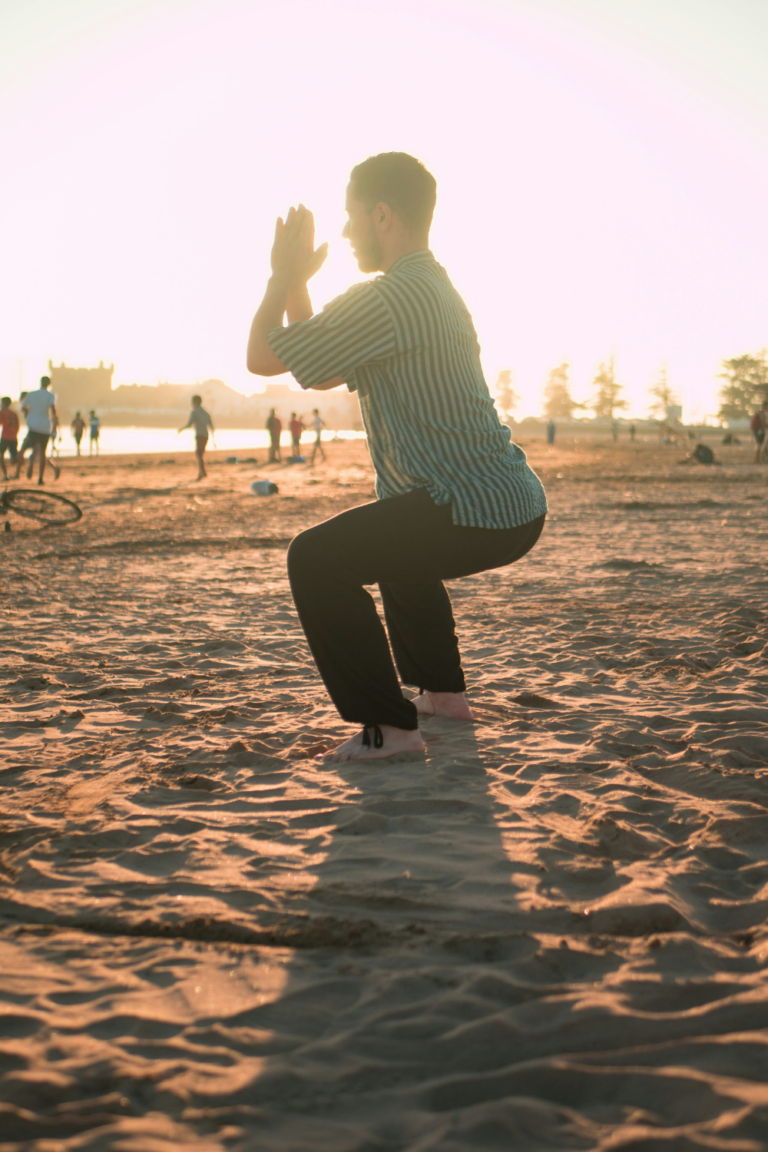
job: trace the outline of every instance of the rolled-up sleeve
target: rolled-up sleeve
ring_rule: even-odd
[[[285,327],[272,329],[267,336],[269,345],[304,389],[312,388],[339,375],[354,389],[354,369],[364,364],[385,359],[395,351],[396,342],[394,328],[389,311],[374,283],[365,283],[354,287],[332,301],[318,314],[305,321],[297,321]]]

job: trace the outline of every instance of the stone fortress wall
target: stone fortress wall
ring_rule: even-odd
[[[306,392],[289,388],[287,383],[268,382],[265,391],[246,396],[215,378],[192,385],[162,383],[155,386],[132,384],[112,388],[114,365],[89,368],[70,367],[63,363],[57,366],[49,360],[49,373],[61,424],[67,426],[79,410],[84,419],[92,408],[97,411],[103,424],[109,426],[177,427],[186,422],[194,393],[202,396],[204,406],[211,414],[215,426],[223,428],[259,428],[265,425],[270,408],[274,407],[285,426],[293,410],[307,420],[316,406],[329,428],[362,430],[362,422],[357,398],[344,387],[326,392]]]

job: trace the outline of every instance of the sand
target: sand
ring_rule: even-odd
[[[426,720],[427,763],[318,768],[310,757],[346,731],[326,698],[298,628],[285,577],[285,544],[299,529],[372,496],[372,476],[363,444],[331,445],[328,464],[314,470],[227,465],[214,455],[208,482],[194,486],[192,458],[114,458],[68,465],[56,489],[81,501],[86,515],[75,527],[48,531],[15,517],[3,549],[2,819],[0,833],[0,1152],[175,1152],[458,1152],[557,1149],[759,1150],[768,1146],[768,619],[766,614],[767,470],[751,466],[748,447],[722,451],[723,467],[680,466],[680,449],[584,441],[525,445],[549,490],[552,516],[538,547],[518,565],[451,584],[477,723]],[[255,499],[247,485],[256,476],[276,478],[280,496]]]

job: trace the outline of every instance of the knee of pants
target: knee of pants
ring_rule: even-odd
[[[320,575],[328,573],[333,552],[330,544],[323,541],[321,525],[304,531],[294,538],[289,547],[287,555],[288,574],[292,584],[300,583],[308,579],[316,580]]]

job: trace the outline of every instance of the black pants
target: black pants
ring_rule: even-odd
[[[488,529],[454,526],[451,504],[436,506],[425,488],[351,509],[298,535],[288,551],[288,570],[296,607],[318,669],[342,718],[365,725],[386,724],[403,729],[417,728],[416,707],[402,695],[385,632],[366,584],[379,584],[389,638],[401,681],[433,692],[462,692],[465,686],[450,600],[441,581],[511,564],[533,548],[542,530],[545,516],[513,529]]]

